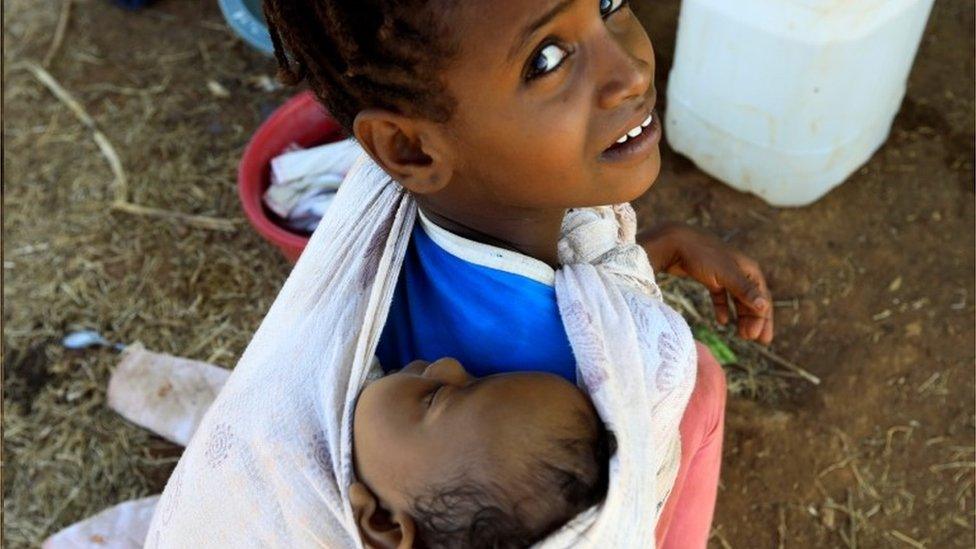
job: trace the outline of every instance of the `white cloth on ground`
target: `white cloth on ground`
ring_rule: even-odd
[[[357,162],[220,394],[203,420],[167,485],[147,537],[147,547],[362,547],[346,491],[354,479],[351,438],[352,416],[356,398],[371,374],[374,351],[385,321],[417,212],[416,202],[365,156]],[[611,462],[610,488],[605,502],[578,517],[542,543],[541,547],[651,547],[662,494],[670,490],[677,464],[667,465],[678,440],[678,426],[694,382],[695,348],[689,329],[679,315],[659,301],[646,255],[597,249],[579,226],[577,239],[559,249],[565,257],[625,258],[604,270],[588,264],[567,264],[556,273],[557,300],[578,365],[578,375],[604,421],[615,433],[619,447]],[[633,226],[616,228],[604,223],[597,238],[612,247],[633,246]],[[633,212],[624,206],[597,210],[596,220],[611,215],[633,225]],[[606,238],[607,229],[616,229],[618,239]]]
[[[143,547],[152,516],[160,496],[157,495],[123,502],[64,529],[46,539],[42,545],[42,549],[76,549],[83,548],[116,549],[139,549]]]
[[[120,363],[113,372],[108,386],[107,399],[109,407],[130,421],[182,446],[186,446],[204,415],[230,374],[230,370],[207,363],[146,350],[141,344],[136,343],[128,346],[123,352]]]

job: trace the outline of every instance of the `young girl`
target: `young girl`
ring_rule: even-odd
[[[661,128],[655,105],[653,49],[645,32],[624,0],[570,0],[467,2],[432,0],[355,2],[350,0],[265,0],[265,8],[283,75],[292,81],[304,80],[385,171],[416,197],[423,217],[414,232],[377,353],[385,369],[397,369],[416,359],[456,356],[477,376],[509,371],[512,363],[574,379],[576,365],[558,314],[552,283],[561,224],[568,208],[624,203],[645,193],[659,173]],[[699,347],[698,380],[681,424],[682,448],[678,476],[658,524],[658,541],[665,547],[705,547],[714,506],[719,472],[724,400],[724,377],[706,349]],[[662,224],[639,238],[656,270],[693,277],[710,289],[719,321],[729,320],[728,293],[734,299],[740,336],[768,343],[773,336],[772,302],[758,265],[715,239],[678,224]]]

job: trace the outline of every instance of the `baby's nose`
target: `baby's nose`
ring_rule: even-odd
[[[424,371],[423,377],[437,380],[443,383],[460,386],[467,384],[473,379],[458,361],[452,358],[442,358],[430,364]]]

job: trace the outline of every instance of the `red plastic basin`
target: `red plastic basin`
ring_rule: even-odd
[[[262,196],[270,184],[270,162],[290,144],[295,143],[306,148],[340,140],[345,138],[342,128],[317,100],[312,92],[305,91],[288,100],[265,120],[253,135],[245,150],[238,169],[238,194],[246,216],[250,223],[264,239],[276,246],[292,264],[297,261],[308,241],[306,234],[293,231],[282,225],[282,219],[267,208],[262,201]]]

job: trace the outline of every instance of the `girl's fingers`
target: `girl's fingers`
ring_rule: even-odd
[[[727,295],[724,289],[716,291],[710,291],[711,297],[715,311],[716,319],[721,325],[725,325],[729,320],[730,315]]]
[[[771,315],[766,321],[759,339],[759,342],[765,345],[769,345],[773,338],[774,332],[773,323],[773,319]]]
[[[727,286],[728,289],[736,299],[740,303],[761,316],[770,305],[770,300],[764,282],[760,273],[758,281],[753,279],[748,272],[740,270],[736,270],[728,277]]]
[[[738,323],[738,332],[740,337],[747,340],[755,340],[760,342],[764,342],[764,337],[766,337],[767,327],[770,332],[769,334],[771,338],[771,319],[755,316],[750,314],[740,316]]]
[[[740,270],[741,276],[747,280],[750,288],[749,296],[749,300],[755,310],[765,316],[766,309],[772,310],[772,297],[766,283],[765,278],[758,264],[754,261],[746,257],[743,256],[736,258],[735,262]]]
[[[774,315],[775,307],[770,306],[766,317],[766,321],[760,338],[760,342],[766,345],[770,344],[774,336]]]
[[[765,319],[761,318],[754,318],[751,323],[750,330],[750,339],[757,340],[761,336],[765,323]]]
[[[763,319],[750,316],[743,316],[739,318],[739,335],[742,339],[751,340],[755,339],[762,331]]]
[[[740,309],[741,312],[738,319],[738,332],[740,337],[747,340],[754,340],[765,345],[771,343],[774,333],[774,323],[771,309],[768,316],[762,316]]]

